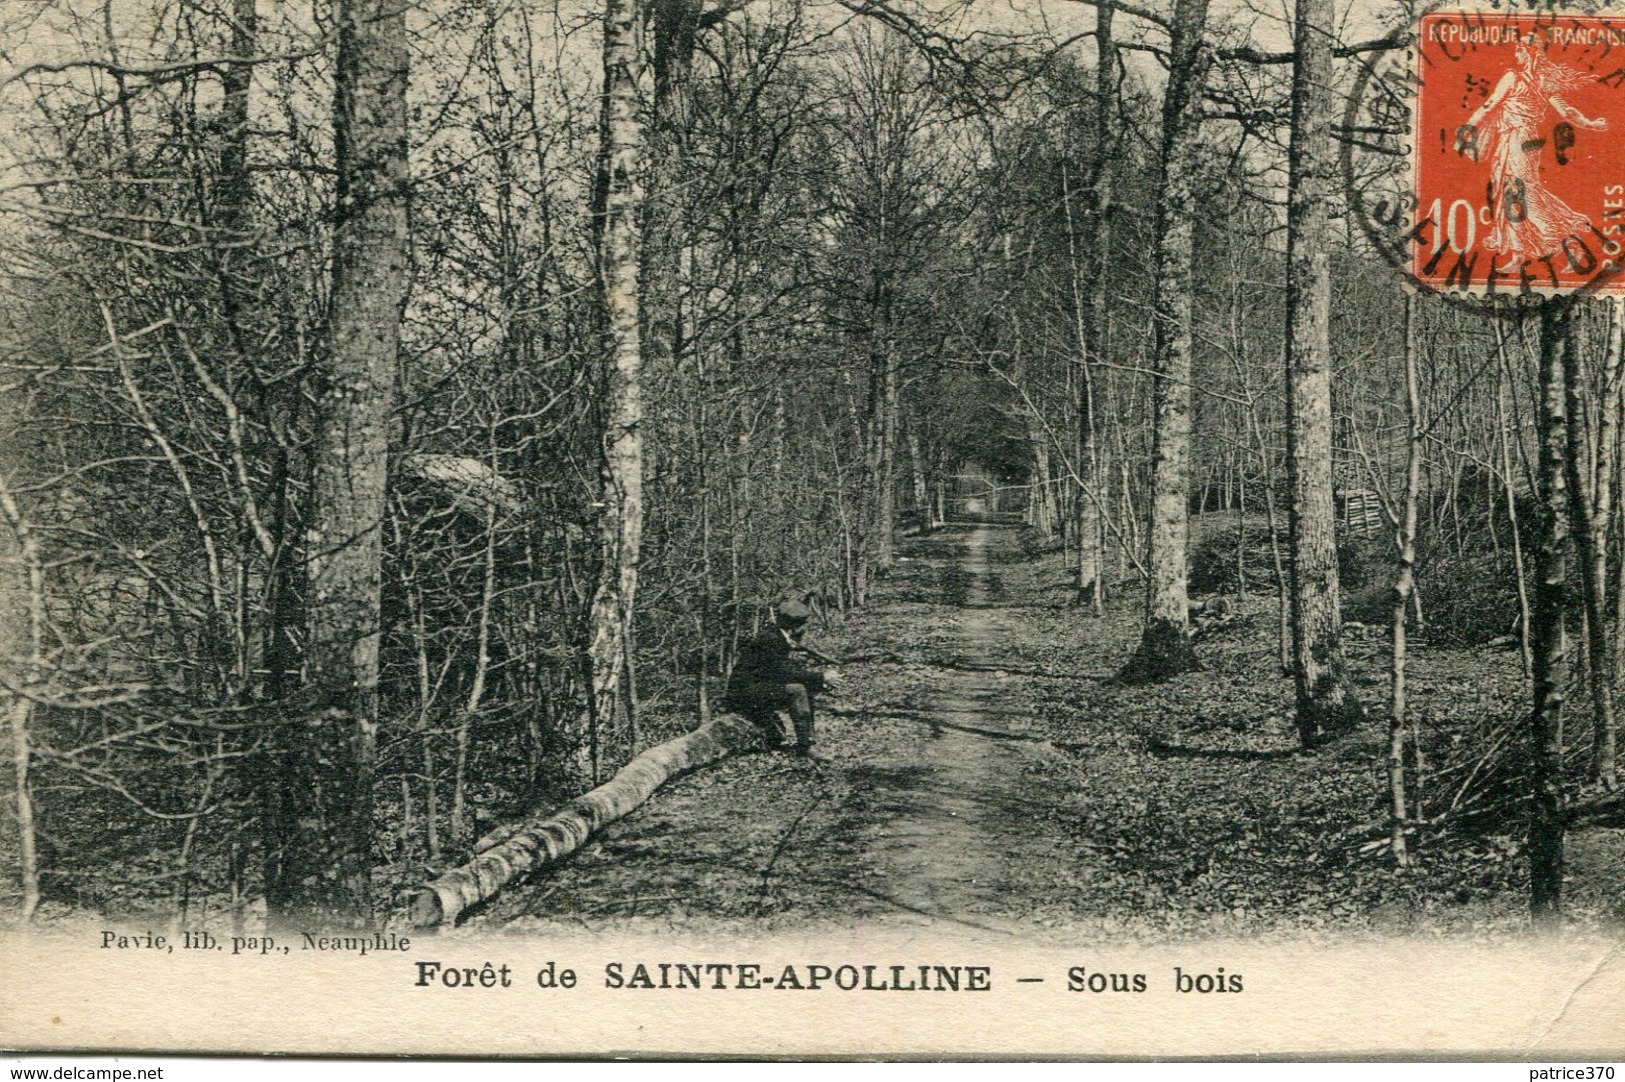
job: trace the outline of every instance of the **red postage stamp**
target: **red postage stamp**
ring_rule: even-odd
[[[1622,251],[1625,246],[1625,18],[1547,12],[1432,12],[1420,17],[1417,42],[1418,84],[1413,136],[1413,191],[1416,201],[1411,270],[1423,287],[1485,296],[1594,290],[1625,293]]]

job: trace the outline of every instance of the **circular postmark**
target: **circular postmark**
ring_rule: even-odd
[[[1625,127],[1625,17],[1580,10],[1473,10],[1435,6],[1411,18],[1408,45],[1364,55],[1343,121],[1343,164],[1350,211],[1374,249],[1415,288],[1482,309],[1513,311],[1557,297],[1625,292]]]

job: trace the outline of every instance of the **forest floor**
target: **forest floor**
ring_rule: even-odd
[[[1417,836],[1417,866],[1397,872],[1385,846],[1386,637],[1353,634],[1348,650],[1373,718],[1354,734],[1309,754],[1299,751],[1288,714],[1292,685],[1279,666],[1274,596],[1240,598],[1238,616],[1197,644],[1206,669],[1154,687],[1121,687],[1110,681],[1135,645],[1139,599],[1120,596],[1100,618],[1074,607],[1060,554],[1033,552],[1020,529],[975,524],[908,541],[876,604],[812,638],[849,659],[841,693],[820,699],[819,747],[831,760],[819,765],[778,751],[744,755],[676,781],[565,864],[502,894],[470,918],[470,925],[515,930],[709,930],[745,926],[755,931],[873,922],[1043,934],[1053,930],[1145,941],[1270,932],[1485,935],[1522,926],[1527,911],[1519,816],[1490,811]],[[1485,719],[1517,717],[1524,693],[1515,652],[1430,648],[1423,642],[1412,656],[1413,701],[1440,766],[1487,731]],[[1618,929],[1625,921],[1625,829],[1617,821],[1570,833],[1567,909],[1577,927]],[[1436,800],[1487,790],[1437,785]]]

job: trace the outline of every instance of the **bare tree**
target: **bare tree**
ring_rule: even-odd
[[[32,919],[40,902],[38,843],[31,778],[32,754],[29,725],[34,705],[32,697],[44,659],[45,601],[44,567],[34,529],[13,497],[10,484],[0,475],[0,512],[11,534],[13,568],[5,568],[0,598],[6,613],[25,613],[23,635],[6,635],[4,660],[7,666],[9,733],[15,788],[14,805],[17,828],[21,898],[18,916],[24,923]],[[13,624],[8,619],[5,630],[10,633]]]
[[[382,535],[401,317],[406,288],[408,171],[406,153],[408,55],[405,7],[399,0],[343,0],[340,5],[334,131],[338,184],[327,358],[319,391],[307,546],[309,587],[306,603],[306,676],[317,692],[320,713],[311,725],[290,725],[284,729],[283,814],[272,826],[266,897],[273,917],[305,927],[371,921],[372,811],[377,736]]]
[[[1190,639],[1187,584],[1191,434],[1191,376],[1194,263],[1194,213],[1193,176],[1199,139],[1203,88],[1212,53],[1205,39],[1208,0],[1177,0],[1171,27],[1170,70],[1162,111],[1161,189],[1158,206],[1155,299],[1156,375],[1156,424],[1149,540],[1149,571],[1146,620],[1138,650],[1122,674],[1129,681],[1159,680],[1199,667]]]
[[[1622,347],[1622,315],[1617,297],[1608,304],[1601,372],[1594,388],[1585,387],[1578,354],[1564,369],[1567,442],[1567,483],[1572,529],[1580,562],[1581,597],[1585,619],[1585,659],[1592,700],[1594,732],[1591,773],[1609,789],[1617,784],[1616,750],[1617,726],[1609,661],[1607,594],[1608,524],[1613,513],[1612,464],[1610,460],[1617,423]],[[1595,400],[1600,416],[1594,439],[1586,440],[1588,390],[1595,390]],[[1587,449],[1593,468],[1587,469]]]
[[[603,398],[602,475],[598,529],[601,564],[590,610],[586,657],[591,711],[588,747],[591,776],[597,781],[605,737],[627,688],[644,513],[642,359],[639,322],[642,200],[642,133],[637,100],[638,59],[635,0],[606,0],[604,14],[602,111],[600,133],[598,252],[597,279],[602,315]]]
[[[1417,348],[1418,296],[1408,293],[1405,299],[1404,334],[1404,363],[1406,396],[1407,446],[1404,488],[1396,518],[1394,541],[1398,569],[1393,588],[1391,627],[1388,773],[1391,817],[1390,847],[1398,866],[1405,867],[1412,861],[1407,845],[1408,805],[1405,764],[1408,700],[1407,670],[1408,658],[1407,619],[1415,582],[1418,494],[1425,433],[1421,409]]]
[[[1096,7],[1095,40],[1096,45],[1094,151],[1089,188],[1090,276],[1085,324],[1086,346],[1079,366],[1077,420],[1078,431],[1076,468],[1082,480],[1076,493],[1079,602],[1086,601],[1097,615],[1104,610],[1104,590],[1101,453],[1097,432],[1100,410],[1096,368],[1108,360],[1110,344],[1110,293],[1114,165],[1118,150],[1118,84],[1121,76],[1114,33],[1114,8],[1108,3]]]
[[[1329,0],[1296,0],[1288,219],[1287,318],[1288,454],[1291,494],[1293,664],[1298,731],[1305,747],[1347,728],[1363,715],[1349,678],[1343,654],[1333,486],[1330,321],[1331,285],[1327,246],[1330,199],[1335,181],[1336,157],[1332,133],[1332,6]]]
[[[1569,309],[1562,302],[1549,302],[1541,308],[1539,447],[1539,492],[1541,528],[1536,555],[1537,562],[1532,624],[1533,704],[1526,736],[1530,784],[1528,843],[1531,914],[1537,925],[1554,926],[1561,918],[1564,847],[1562,752],[1563,748],[1563,714],[1568,682],[1568,648],[1565,627],[1569,509],[1567,501],[1565,375],[1575,347]]]

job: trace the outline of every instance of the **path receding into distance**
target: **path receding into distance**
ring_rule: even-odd
[[[934,669],[934,684],[918,693],[920,724],[902,726],[877,759],[864,767],[879,815],[866,833],[864,851],[870,866],[899,905],[918,916],[959,917],[1018,908],[1021,872],[1058,856],[1057,843],[1028,813],[1035,759],[1057,753],[1037,743],[990,737],[987,732],[1023,734],[1031,727],[1027,679],[997,670]],[[1023,609],[1001,606],[993,596],[994,570],[989,561],[990,527],[983,525],[968,535],[961,558],[966,588],[962,606],[948,613],[939,633],[955,658],[991,667],[1001,655],[1001,645],[1020,635]]]
[[[1494,882],[1481,855],[1455,861],[1442,847],[1417,873],[1397,878],[1380,856],[1382,822],[1368,823],[1384,796],[1372,764],[1382,761],[1384,734],[1374,725],[1312,754],[1300,754],[1290,716],[1291,684],[1277,664],[1273,597],[1243,598],[1243,620],[1204,641],[1205,670],[1152,688],[1124,688],[1105,681],[1127,658],[1139,629],[1138,607],[1126,598],[1098,619],[1071,609],[1068,573],[1054,552],[1029,553],[1018,529],[958,524],[927,538],[903,537],[898,563],[867,609],[814,636],[819,645],[849,657],[847,690],[820,701],[819,746],[832,760],[821,767],[784,753],[744,753],[675,781],[572,858],[502,893],[468,920],[468,933],[495,926],[533,934],[817,934],[892,932],[903,938],[953,931],[1045,941],[1238,936],[1265,929],[1395,932],[1519,926],[1525,912],[1515,861],[1496,860]],[[1414,690],[1441,711],[1506,673],[1507,657],[1426,645],[1413,660]],[[1571,837],[1576,910],[1617,922],[1619,847],[1606,830]],[[1356,639],[1351,647],[1372,688],[1381,682],[1383,643]]]
[[[831,760],[819,766],[783,753],[748,753],[673,783],[571,860],[505,892],[472,922],[526,928],[702,927],[717,921],[780,928],[802,923],[879,921],[1010,930],[1039,923],[1081,858],[1050,780],[1068,754],[1030,736],[1036,678],[998,668],[1029,632],[1025,599],[1008,597],[1000,562],[1016,549],[1016,530],[985,525],[955,528],[915,544],[875,604],[852,624],[849,651],[885,659],[848,667],[850,689],[820,700],[819,747]]]

